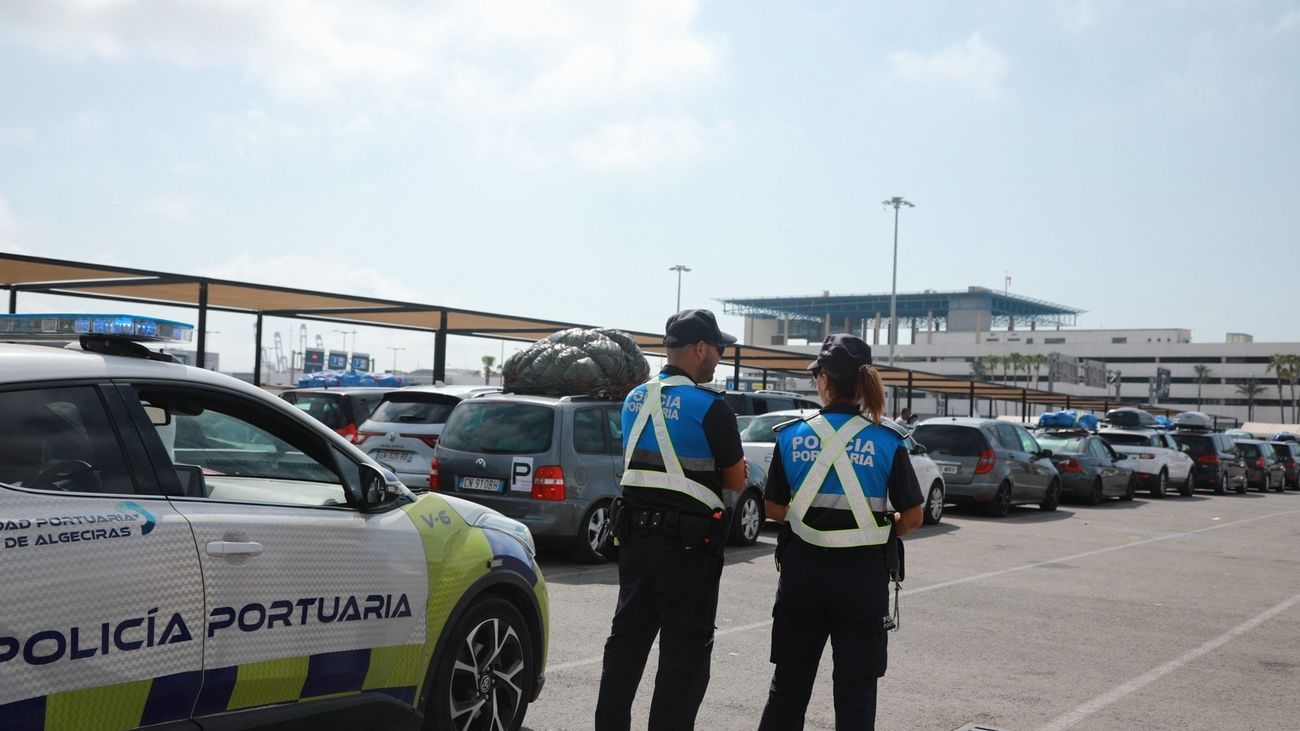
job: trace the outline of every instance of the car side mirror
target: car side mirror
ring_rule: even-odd
[[[1041,459],[1050,458],[1053,454],[1053,450],[1044,448],[1039,450],[1039,458]]]
[[[911,449],[911,454],[918,455],[924,455],[928,453],[928,449],[924,445],[918,444]]]
[[[1114,459],[1117,461],[1122,461],[1128,459],[1127,455],[1123,453],[1116,453]]]
[[[144,405],[144,409],[153,426],[166,426],[170,424],[172,420],[170,411],[166,407],[150,405]]]
[[[384,472],[370,464],[362,464],[360,468],[361,484],[361,509],[366,510],[375,510],[395,502],[401,494],[401,490],[396,484],[390,483]]]

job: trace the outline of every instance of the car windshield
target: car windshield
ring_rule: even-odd
[[[1055,454],[1060,454],[1064,453],[1075,454],[1082,452],[1085,441],[1083,437],[1069,437],[1050,435],[1038,435],[1037,440],[1041,448],[1050,449]]]
[[[797,419],[799,417],[787,415],[773,415],[769,414],[752,417],[741,432],[741,440],[745,442],[776,443],[776,432],[772,429],[778,425]]]
[[[454,397],[433,394],[407,393],[390,395],[383,401],[370,417],[372,421],[390,423],[436,424],[445,423],[459,400]]]
[[[553,424],[553,409],[543,405],[502,402],[472,401],[463,403],[453,411],[444,428],[439,442],[443,446],[454,450],[488,453],[536,454],[550,449]]]
[[[977,457],[985,448],[985,443],[978,430],[972,427],[948,425],[921,425],[913,433],[916,442],[926,447],[929,453],[936,455],[947,455],[965,457]]]
[[[1103,433],[1098,435],[1112,445],[1133,446],[1150,446],[1151,441],[1149,437],[1143,434],[1131,433]]]

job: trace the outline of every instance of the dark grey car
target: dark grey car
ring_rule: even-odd
[[[1024,427],[1010,422],[977,418],[942,417],[928,420],[917,426],[913,434],[916,441],[927,448],[929,455],[941,471],[947,488],[947,501],[980,505],[990,516],[1005,516],[1013,504],[1037,504],[1045,511],[1055,510],[1059,504],[1061,485],[1058,473],[1050,458],[1052,451],[1043,449]]]
[[[460,402],[448,418],[434,450],[431,488],[486,505],[526,524],[539,542],[562,543],[571,549],[577,559],[593,563],[602,560],[595,552],[599,532],[607,522],[610,503],[620,494],[619,482],[623,472],[621,402],[577,396],[556,397],[509,394],[494,394]],[[750,463],[749,483],[743,493],[724,492],[724,501],[733,512],[731,543],[746,545],[755,542],[762,527],[763,506],[761,488],[764,470]]]
[[[1117,452],[1102,439],[1083,430],[1047,429],[1034,434],[1040,445],[1053,451],[1051,459],[1056,466],[1061,479],[1063,494],[1083,500],[1087,505],[1098,505],[1105,497],[1117,497],[1123,500],[1132,500],[1136,489],[1136,479],[1132,469],[1126,465],[1127,456]]]

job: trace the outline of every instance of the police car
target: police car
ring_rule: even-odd
[[[190,338],[189,326],[156,319],[121,316],[0,316],[0,340],[52,340],[73,343],[65,347],[0,343],[0,729],[124,728],[419,727],[435,729],[517,729],[541,688],[547,648],[547,594],[527,527],[481,506],[436,493],[417,497],[353,445],[288,404],[234,378],[177,364],[141,342]]]

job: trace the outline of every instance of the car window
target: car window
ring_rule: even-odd
[[[1088,446],[1090,454],[1095,458],[1102,461],[1106,461],[1113,460],[1113,454],[1105,444],[1105,443],[1098,439],[1093,438],[1088,440]]]
[[[445,423],[459,400],[454,397],[436,394],[412,393],[392,393],[384,399],[370,416],[370,420],[383,423],[436,424]]]
[[[512,454],[533,454],[550,450],[553,426],[553,409],[548,406],[500,401],[483,401],[473,400],[464,402],[449,416],[439,443],[450,449],[474,452]]]
[[[306,393],[287,394],[290,402],[296,407],[331,429],[339,429],[347,426],[347,420],[338,396],[334,394]]]
[[[97,390],[89,386],[0,392],[0,482],[32,489],[117,494],[136,492],[135,486],[125,462],[121,445]]]
[[[926,446],[929,453],[933,455],[946,455],[962,457],[977,457],[986,448],[986,444],[978,429],[972,427],[940,424],[926,425],[922,424],[912,434],[918,443]]]
[[[609,439],[607,441],[609,453],[615,455],[622,456],[622,437],[623,429],[621,415],[621,406],[609,406],[604,409],[606,416]]]
[[[1013,426],[1008,423],[996,423],[995,430],[999,442],[1003,448],[1014,451],[1022,451],[1023,449],[1020,439]]]
[[[1040,447],[1035,438],[1025,428],[1018,426],[1013,426],[1018,437],[1023,451],[1031,454],[1039,451]]]
[[[354,394],[350,397],[353,404],[353,416],[358,424],[369,418],[383,398],[383,394]]]
[[[1185,446],[1189,454],[1196,456],[1215,453],[1216,445],[1217,439],[1209,437],[1197,435],[1173,435],[1173,441],[1182,447]]]
[[[789,398],[765,396],[755,399],[762,404],[760,411],[764,413],[776,411],[790,410],[796,408],[794,400]]]
[[[778,425],[799,418],[794,416],[784,415],[763,414],[752,418],[741,433],[741,441],[748,442],[775,443],[776,439],[776,432],[772,430]]]
[[[1114,433],[1103,433],[1098,435],[1111,445],[1132,446],[1150,446],[1150,440],[1146,435],[1135,433],[1125,433],[1118,432]]]
[[[1252,459],[1261,455],[1257,445],[1248,443],[1237,443],[1236,447],[1238,454],[1248,459]]]
[[[1084,439],[1081,437],[1059,436],[1051,435],[1042,435],[1037,440],[1038,444],[1043,448],[1050,449],[1056,454],[1074,454],[1082,452]]]
[[[575,451],[581,453],[603,454],[607,452],[607,445],[606,441],[608,430],[606,410],[599,408],[578,409],[574,412],[573,445]]]
[[[135,388],[142,405],[164,411],[169,417],[169,423],[155,425],[156,434],[176,470],[185,496],[227,500],[313,505],[346,505],[346,495],[334,456],[326,441],[287,417],[251,399],[185,387],[140,385]]]
[[[1271,459],[1275,457],[1275,453],[1270,444],[1266,443],[1262,443],[1258,445],[1260,453],[1265,457]]]

